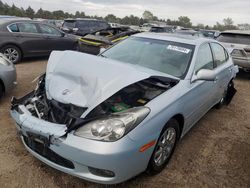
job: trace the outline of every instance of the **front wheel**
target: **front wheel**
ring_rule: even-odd
[[[4,88],[2,84],[0,82],[0,101],[4,93]]]
[[[160,173],[165,167],[170,159],[173,153],[180,134],[179,123],[176,119],[171,119],[165,126],[162,131],[160,135],[152,155],[148,165],[148,170],[149,174],[153,174],[152,175]]]
[[[4,47],[1,50],[2,53],[14,64],[20,61],[21,60],[21,56],[22,56],[21,52],[19,48],[13,45],[8,45]]]

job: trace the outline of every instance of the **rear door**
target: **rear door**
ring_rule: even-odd
[[[19,22],[17,24],[19,31],[20,36],[22,40],[21,44],[20,44],[23,50],[27,56],[40,55],[44,55],[48,53],[48,50],[43,48],[42,48],[44,40],[43,36],[42,35],[39,31],[38,27],[36,23],[28,22]]]
[[[217,95],[216,93],[217,100],[220,100],[224,93],[229,83],[232,73],[232,69],[233,67],[231,62],[230,61],[229,56],[227,52],[223,46],[217,43],[212,43],[214,42],[210,43],[212,49],[214,60],[216,66],[215,70],[217,73],[217,79],[216,83],[217,91]]]
[[[54,50],[73,50],[74,45],[74,41],[71,39],[67,37],[59,30],[51,26],[44,24],[39,24],[39,28],[41,32],[44,39],[43,46],[44,50],[48,50],[50,52]]]

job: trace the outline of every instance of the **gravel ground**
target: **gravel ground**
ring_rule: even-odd
[[[114,187],[216,187],[250,187],[250,86],[250,81],[245,73],[240,73],[235,82],[238,92],[230,105],[226,106],[219,110],[214,109],[210,110],[182,140],[178,145],[172,159],[167,167],[161,174],[150,177],[144,173],[131,180]],[[103,186],[82,180],[63,173],[53,169],[39,161],[30,155],[25,149],[17,135],[14,123],[9,114],[10,99],[12,95],[21,96],[31,90],[34,86],[31,81],[46,70],[46,60],[35,60],[22,63],[17,65],[18,85],[11,94],[7,95],[0,103],[0,144],[0,187],[99,187]]]

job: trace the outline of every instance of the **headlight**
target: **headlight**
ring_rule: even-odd
[[[116,113],[114,113],[106,118],[95,120],[86,124],[79,128],[75,131],[74,135],[85,138],[102,141],[112,142],[117,140],[121,138],[125,135],[136,126],[142,122],[149,113],[150,109],[146,107],[135,107],[122,112]]]
[[[0,54],[0,64],[7,66],[13,65],[12,64],[4,55]]]

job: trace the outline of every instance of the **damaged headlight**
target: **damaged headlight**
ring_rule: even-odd
[[[114,113],[106,118],[104,118],[92,121],[77,129],[74,134],[77,136],[90,139],[104,141],[110,142],[115,141],[121,138],[136,126],[142,122],[149,113],[150,109],[146,107],[135,107],[122,112],[116,113]]]

